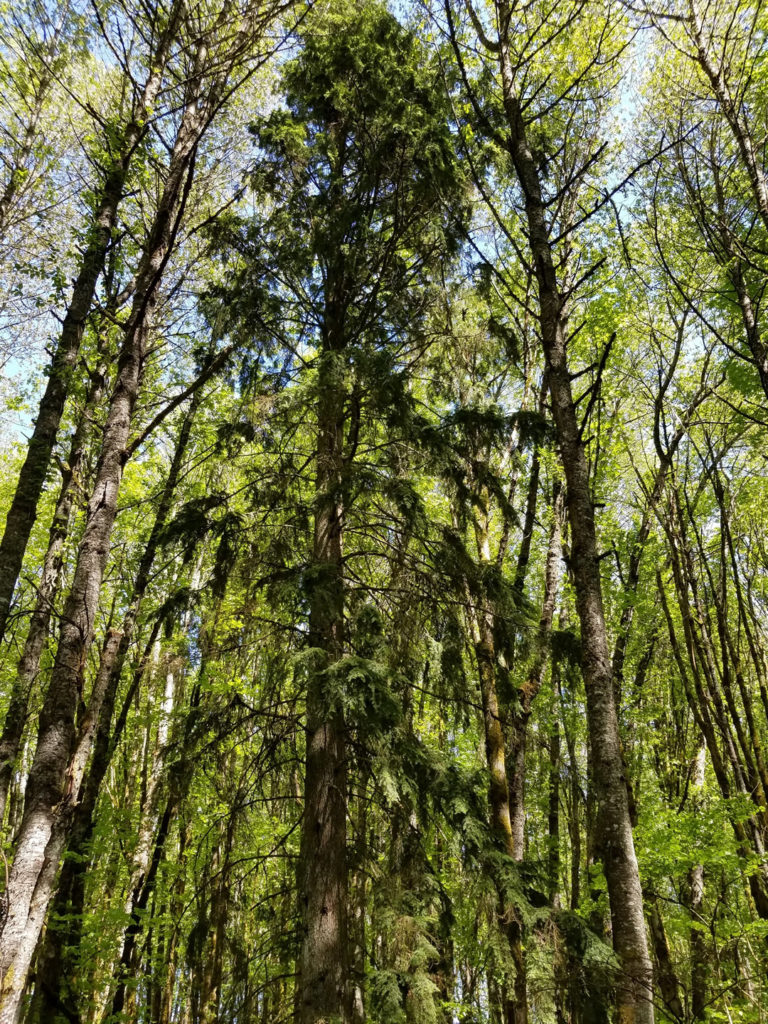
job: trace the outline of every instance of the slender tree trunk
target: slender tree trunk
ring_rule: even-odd
[[[509,788],[514,859],[521,863],[525,853],[525,816],[526,760],[528,725],[532,711],[532,705],[544,681],[548,659],[548,644],[552,626],[559,579],[558,565],[561,551],[562,494],[557,481],[553,489],[552,523],[546,559],[544,596],[538,631],[538,650],[528,676],[519,693],[519,711],[512,715],[510,747],[512,766]],[[513,951],[513,958],[516,962],[515,996],[516,1012],[515,1024],[527,1024],[527,968],[521,933]],[[529,501],[529,509],[533,503]]]
[[[194,775],[192,758],[201,715],[204,693],[200,684],[205,677],[210,642],[203,632],[200,640],[201,660],[196,683],[192,690],[178,741],[168,737],[173,696],[178,697],[175,682],[166,678],[164,717],[158,727],[157,744],[152,757],[145,791],[141,800],[141,822],[137,844],[132,856],[131,872],[123,911],[129,923],[120,937],[113,974],[116,979],[115,989],[110,1000],[108,990],[102,1003],[106,1006],[101,1019],[106,1024],[117,1014],[124,1013],[132,998],[130,982],[134,973],[144,922],[144,912],[154,894],[159,870],[172,826],[187,797]],[[171,746],[178,748],[179,755],[172,767],[166,785],[165,758]],[[160,814],[160,799],[165,787],[167,791]],[[182,829],[180,844],[183,848],[187,839]],[[191,1018],[197,1020],[196,1010]]]
[[[188,446],[192,424],[201,396],[196,392],[182,426],[160,499],[155,519],[136,574],[131,601],[123,622],[121,640],[112,664],[107,667],[109,679],[100,712],[92,761],[76,806],[67,852],[43,945],[38,957],[35,1005],[31,1019],[45,1023],[57,1008],[68,1005],[73,1014],[76,1010],[71,1004],[71,982],[74,974],[85,890],[84,882],[87,869],[87,849],[93,833],[97,803],[103,781],[125,723],[125,716],[121,715],[116,727],[113,731],[114,707],[123,667],[130,647],[163,530],[167,523],[176,487]],[[162,625],[161,619],[156,618],[148,642],[135,670],[131,693],[137,689],[149,659],[149,654]]]
[[[201,685],[205,675],[209,651],[209,640],[203,631],[200,638],[201,661],[196,683],[191,693],[178,744],[168,737],[168,714],[158,729],[158,739],[147,781],[146,791],[141,802],[141,824],[137,843],[132,859],[131,873],[123,911],[129,922],[119,940],[114,973],[117,984],[110,1000],[107,991],[102,1024],[106,1024],[115,1015],[123,1012],[130,997],[129,986],[143,925],[143,913],[153,893],[171,827],[186,799],[194,776],[192,757],[204,696]],[[166,776],[164,769],[166,755],[171,744],[179,747],[179,755],[170,772],[162,815],[158,810]],[[166,701],[169,689],[174,694],[176,684],[166,685]],[[198,1007],[192,1014],[192,1020],[197,1020]]]
[[[179,929],[174,927],[171,931],[166,948],[166,968],[160,1010],[156,1024],[171,1024],[175,990],[179,974]],[[179,920],[185,909],[186,876],[184,870],[179,870],[177,878],[170,895],[170,916],[172,921]],[[190,824],[183,812],[183,801],[179,813],[179,836],[177,865],[183,866],[186,860],[190,837]]]
[[[126,442],[138,385],[143,334],[139,337],[130,333],[121,360],[105,431],[93,494],[89,502],[84,535],[80,545],[72,588],[65,606],[58,649],[51,680],[39,723],[38,743],[27,786],[25,809],[8,885],[10,909],[0,937],[0,969],[3,979],[0,1013],[1,1024],[13,1024],[17,1017],[29,965],[44,919],[89,750],[84,750],[83,762],[76,771],[72,751],[89,743],[90,736],[77,737],[75,712],[82,699],[84,666],[92,642],[99,595],[117,506],[117,491],[122,471],[122,451]],[[89,711],[99,715],[93,695]]]
[[[147,941],[148,953],[146,963],[145,983],[147,987],[148,995],[147,1001],[148,1009],[148,1019],[151,1024],[160,1024],[162,1006],[164,973],[162,969],[167,965],[166,935],[162,923],[167,913],[167,907],[163,901],[158,907],[154,898],[151,919],[155,923],[149,932]]]
[[[105,659],[99,669],[109,674],[104,700],[100,710],[92,758],[75,810],[55,897],[52,904],[43,940],[36,957],[35,993],[26,1021],[30,1024],[48,1024],[59,1011],[68,1019],[77,1019],[76,988],[73,984],[80,970],[79,950],[85,901],[86,879],[90,860],[88,853],[95,822],[96,807],[112,754],[122,731],[121,724],[112,735],[104,727],[112,721],[114,705],[114,666],[119,656],[119,648],[109,663]],[[129,690],[131,695],[136,692],[149,662],[150,653],[163,622],[157,618],[143,653],[136,666]]]
[[[476,645],[483,709],[486,754],[489,776],[489,807],[492,831],[502,851],[515,860],[522,860],[522,849],[516,847],[511,822],[505,746],[495,682],[496,667],[490,613],[483,609],[479,615],[479,636]],[[527,1024],[527,983],[522,931],[518,910],[511,904],[502,879],[497,879],[497,886],[500,902],[500,916],[509,944],[515,971],[512,983],[515,998],[506,1000],[506,1013],[510,1024]]]
[[[135,955],[143,924],[143,914],[153,893],[158,871],[162,862],[165,846],[175,813],[177,793],[172,793],[166,802],[153,843],[150,831],[150,820],[146,822],[140,838],[140,861],[134,867],[125,910],[131,919],[123,937],[118,963],[116,967],[117,987],[102,1019],[102,1024],[106,1024],[123,1012],[130,996],[128,985],[135,966]],[[145,858],[144,853],[152,855]]]
[[[61,465],[62,479],[51,527],[34,609],[12,690],[10,702],[0,738],[0,826],[4,819],[8,790],[22,739],[31,690],[39,669],[40,660],[48,631],[61,568],[64,545],[69,531],[70,515],[90,429],[90,414],[102,398],[105,369],[100,369],[91,386],[87,400],[71,442],[67,461]]]
[[[224,831],[211,874],[211,901],[210,918],[211,946],[207,956],[208,968],[206,975],[206,982],[201,1001],[202,1007],[201,1024],[215,1024],[219,1021],[224,973],[224,952],[227,917],[229,902],[229,872],[236,820],[236,811],[231,810]],[[236,807],[240,801],[236,796],[234,803]],[[223,764],[221,770],[226,771]]]
[[[505,743],[496,688],[496,671],[493,635],[492,613],[485,607],[477,612],[475,647],[478,665],[483,713],[486,759],[488,767],[490,823],[501,849],[511,857],[521,860],[522,850],[519,858],[512,827],[506,761]]]
[[[548,660],[548,646],[551,633],[559,580],[559,562],[561,555],[561,525],[563,504],[562,491],[558,481],[553,488],[552,517],[545,567],[544,594],[537,638],[538,649],[527,678],[519,690],[519,712],[512,716],[510,747],[512,767],[510,782],[510,797],[513,835],[517,860],[522,860],[524,853],[526,764],[527,734],[533,701],[539,692],[544,681]]]
[[[151,72],[120,139],[120,145],[102,186],[88,234],[88,240],[73,287],[72,296],[50,366],[46,388],[39,406],[36,421],[6,520],[4,533],[0,545],[0,642],[3,638],[14,591],[31,531],[35,521],[37,508],[69,391],[87,319],[91,311],[97,282],[104,269],[130,164],[146,130],[147,113],[153,106],[160,88],[164,68],[171,42],[175,34],[181,4],[174,2],[166,27],[158,43]]]
[[[0,972],[3,986],[0,995],[0,1024],[16,1024],[31,959],[42,927],[90,748],[99,710],[92,697],[88,715],[94,719],[89,733],[76,737],[75,711],[82,698],[84,669],[93,638],[101,585],[108,558],[112,531],[117,512],[117,500],[152,313],[162,272],[168,257],[177,225],[173,222],[186,184],[191,184],[191,168],[203,113],[190,105],[182,117],[164,189],[137,277],[132,310],[127,322],[92,495],[89,502],[72,587],[64,609],[60,638],[51,681],[40,719],[37,748],[27,785],[25,809],[7,889],[10,909],[0,936]]]
[[[351,956],[351,1024],[365,1024],[365,985],[367,954],[366,947],[366,904],[369,894],[367,864],[358,862],[353,878],[351,902],[352,913],[349,925]],[[369,798],[369,780],[367,770],[358,781],[360,796],[357,801],[356,818],[356,834],[361,837],[367,837],[369,830],[368,820]],[[368,853],[368,848],[364,846],[361,853],[357,855],[360,859]]]
[[[49,370],[47,382],[12,502],[6,518],[5,530],[0,546],[0,641],[3,636],[14,590],[21,568],[23,558],[36,515],[38,502],[50,461],[75,366],[86,321],[91,309],[96,283],[103,269],[122,193],[129,160],[128,152],[126,158],[108,177],[94,221],[94,227],[74,286],[72,298]]]
[[[666,620],[672,648],[693,716],[706,744],[721,793],[727,802],[736,792],[751,796],[745,776],[746,770],[740,760],[719,690],[719,679],[714,660],[715,655],[707,630],[706,619],[697,598],[697,586],[688,543],[682,529],[680,504],[673,492],[674,515],[663,523],[667,535],[675,589],[681,613],[690,676],[678,642],[661,576],[657,573],[657,584]],[[748,873],[749,891],[759,917],[768,920],[768,872],[763,863],[764,842],[762,822],[750,817],[746,822],[736,817],[730,817],[741,858],[748,859],[756,854],[761,859],[758,869]],[[694,595],[693,607],[689,595],[689,586]]]
[[[523,596],[530,555],[530,550],[534,529],[538,499],[540,468],[540,457],[538,447],[533,454],[528,484],[521,542],[519,547],[513,586],[518,595]]]
[[[660,910],[658,899],[654,898],[650,901],[649,916],[649,923],[657,969],[656,973],[657,983],[666,1011],[682,1022],[684,1018],[684,1010],[680,994],[680,984],[671,957],[666,932]]]
[[[493,607],[484,593],[475,602],[468,588],[468,613],[472,629],[480,684],[488,778],[488,795],[490,826],[500,850],[512,859],[521,860],[523,855],[522,835],[517,843],[512,823],[505,737],[501,719],[496,683],[497,660],[494,639]],[[504,1003],[505,1016],[510,1024],[527,1024],[527,978],[519,911],[510,902],[502,876],[495,880],[499,901],[499,917],[509,945],[515,972],[509,984],[511,994],[505,994]],[[481,513],[475,517],[475,536],[480,562],[485,565],[491,563],[487,516]],[[488,495],[483,493],[481,501],[487,505]]]
[[[614,945],[623,971],[618,982],[618,1007],[620,1024],[652,1024],[654,1018],[652,996],[652,967],[647,945],[640,880],[633,839],[603,607],[598,551],[587,461],[572,390],[567,358],[565,302],[560,292],[547,223],[547,213],[536,163],[527,139],[524,118],[516,95],[508,46],[512,14],[507,0],[496,0],[499,19],[500,60],[505,112],[510,134],[510,153],[524,197],[528,236],[536,274],[540,311],[540,322],[553,414],[567,486],[567,506],[572,538],[572,558],[577,608],[580,621],[588,723],[592,746],[595,788],[598,804],[598,834],[610,899]]]
[[[760,218],[768,230],[768,183],[760,163],[756,146],[744,117],[746,105],[740,102],[732,95],[724,54],[719,63],[707,45],[697,0],[688,0],[688,21],[691,35],[696,47],[697,60],[708,80],[738,148],[742,163],[747,174]]]
[[[561,745],[559,720],[554,720],[549,739],[549,762],[548,811],[548,863],[547,867],[549,904],[557,910],[560,904],[560,795]]]
[[[686,898],[691,920],[689,935],[689,940],[691,967],[691,1016],[693,1021],[704,1021],[708,998],[709,980],[710,974],[707,953],[707,942],[703,914],[704,888],[704,868],[701,864],[692,866],[688,874]],[[694,807],[698,808],[705,779],[705,757],[706,747],[703,740],[696,755],[690,782]]]

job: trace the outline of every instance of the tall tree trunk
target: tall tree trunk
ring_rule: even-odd
[[[496,658],[493,637],[492,613],[488,607],[481,607],[475,615],[475,646],[480,684],[483,718],[486,758],[488,769],[488,797],[491,829],[504,853],[516,859],[522,859],[522,850],[519,857],[512,828],[504,735],[496,687]]]
[[[152,895],[177,805],[177,793],[171,793],[159,821],[157,832],[152,843],[149,819],[145,824],[140,840],[142,857],[139,864],[134,866],[125,910],[130,919],[122,940],[119,958],[116,968],[117,987],[102,1019],[102,1024],[117,1018],[124,1010],[130,995],[128,987],[135,965],[135,956],[143,925],[143,916]],[[150,855],[145,860],[144,853]]]
[[[67,852],[43,945],[38,957],[37,978],[34,1012],[30,1018],[44,1024],[59,1007],[68,1006],[73,1014],[77,1011],[71,1004],[72,980],[75,969],[85,891],[84,878],[87,868],[87,850],[93,833],[98,796],[126,717],[121,716],[114,732],[112,726],[119,682],[135,629],[162,533],[168,519],[174,494],[187,449],[193,420],[199,403],[199,392],[196,392],[182,426],[160,499],[155,519],[136,574],[131,601],[123,621],[121,641],[112,664],[107,667],[109,678],[99,717],[92,761],[77,802]],[[137,689],[149,659],[149,653],[162,625],[161,618],[154,621],[149,641],[135,671],[130,695]]]
[[[86,878],[90,862],[88,853],[95,823],[96,806],[104,778],[127,715],[126,705],[114,733],[107,731],[112,720],[114,705],[114,666],[120,653],[116,649],[110,663],[105,659],[100,669],[110,674],[100,712],[92,757],[87,776],[82,785],[66,847],[66,852],[43,940],[36,957],[34,998],[25,1019],[28,1024],[43,1024],[56,1019],[56,1013],[61,1013],[67,1019],[78,1019],[75,982],[80,968],[79,952],[86,892]],[[148,641],[134,671],[127,705],[137,691],[149,661],[152,647],[162,626],[162,620],[158,618],[154,624]]]
[[[210,921],[211,941],[210,950],[207,956],[208,968],[206,974],[206,983],[202,998],[201,1024],[217,1024],[220,1018],[222,987],[224,976],[224,959],[227,918],[229,906],[230,864],[237,819],[237,810],[230,810],[222,838],[217,849],[211,873],[211,898]],[[244,798],[242,792],[235,797],[233,804],[236,809]],[[222,763],[222,771],[226,771],[225,767]]]
[[[548,746],[549,750],[548,820],[548,862],[547,866],[548,884],[548,900],[553,909],[558,909],[560,905],[560,783],[561,761],[561,741],[559,720],[555,719],[551,729]]]
[[[674,584],[680,608],[690,675],[680,648],[661,576],[657,573],[657,584],[666,620],[672,648],[693,717],[706,743],[719,788],[726,802],[737,792],[755,799],[746,780],[749,767],[742,764],[732,733],[730,722],[719,691],[722,675],[717,672],[716,655],[698,593],[697,573],[691,558],[690,546],[683,529],[682,510],[677,494],[672,491],[672,505],[674,513],[663,522],[668,541]],[[751,816],[745,821],[736,816],[730,816],[740,856],[748,860],[756,854],[759,859],[757,869],[749,872],[747,878],[750,894],[758,914],[764,920],[768,919],[768,871],[764,863],[764,842],[763,821]],[[758,813],[763,819],[763,808],[758,808]]]
[[[764,225],[768,230],[768,183],[759,159],[760,145],[754,141],[746,118],[748,105],[733,94],[725,53],[718,59],[708,46],[697,0],[688,0],[688,25],[691,37],[696,47],[696,59],[710,83],[712,91],[730,129],[751,187],[758,213]],[[704,10],[709,10],[708,4]]]
[[[691,920],[689,934],[690,959],[691,963],[691,1016],[693,1021],[704,1021],[708,998],[709,980],[710,974],[707,955],[707,941],[703,916],[704,888],[704,866],[698,863],[689,870],[687,881],[686,901]],[[697,810],[699,806],[705,779],[705,757],[706,747],[703,740],[696,754],[690,782],[692,802]]]
[[[8,790],[22,739],[31,690],[38,671],[57,591],[64,546],[69,530],[71,510],[89,436],[91,412],[100,402],[104,387],[105,370],[102,366],[94,377],[79,422],[71,440],[68,458],[61,466],[62,479],[50,530],[48,544],[38,587],[36,605],[31,617],[23,652],[19,662],[0,739],[0,827],[4,819]]]
[[[25,808],[8,885],[10,908],[0,939],[0,970],[4,982],[0,999],[0,1022],[10,1024],[16,1021],[28,969],[44,919],[89,750],[84,750],[83,762],[76,772],[72,752],[89,738],[77,736],[75,712],[83,697],[84,669],[93,638],[100,589],[108,555],[110,538],[117,509],[117,493],[122,472],[122,454],[127,438],[138,386],[145,330],[142,323],[140,332],[132,332],[126,336],[104,434],[104,440],[71,590],[64,609],[59,643],[49,688],[40,718],[37,749],[27,784]],[[98,715],[93,694],[89,711]]]
[[[120,137],[120,142],[102,186],[87,235],[88,240],[74,284],[71,298],[49,369],[46,388],[39,406],[36,421],[6,520],[4,533],[0,545],[0,642],[3,638],[16,583],[19,575],[70,387],[87,319],[91,311],[97,282],[104,269],[131,161],[145,133],[148,114],[157,98],[168,53],[177,28],[181,4],[180,0],[174,3],[152,60],[152,69]]]
[[[552,626],[559,579],[558,565],[561,552],[562,495],[559,483],[555,482],[553,489],[552,520],[545,567],[545,586],[537,640],[538,649],[527,678],[519,692],[519,709],[511,715],[510,737],[509,746],[512,765],[509,788],[514,859],[521,863],[525,853],[525,804],[527,736],[533,701],[539,692],[544,681],[548,659],[548,645]],[[512,955],[516,962],[515,1002],[516,1006],[515,1024],[527,1024],[527,967],[521,934]]]
[[[344,654],[344,585],[342,567],[344,388],[344,342],[340,298],[331,291],[327,303],[324,345],[318,375],[318,434],[316,460],[316,503],[313,554],[313,578],[310,600],[310,644],[322,652],[322,661],[310,677],[307,696],[306,765],[300,892],[303,933],[300,967],[299,1020],[302,1024],[349,1020],[347,906],[348,877],[346,847],[347,781],[344,716],[337,703],[333,708],[328,685],[329,672]]]
[[[510,800],[512,812],[512,826],[517,860],[522,860],[524,853],[526,762],[527,734],[533,701],[539,692],[544,681],[548,660],[548,646],[552,628],[559,578],[559,562],[561,555],[561,527],[563,500],[560,483],[556,480],[553,487],[552,518],[545,567],[544,594],[539,623],[536,654],[527,678],[518,691],[519,711],[512,716],[511,733],[509,746],[512,765],[510,781]]]
[[[188,191],[203,112],[190,103],[182,116],[163,192],[138,273],[132,310],[127,322],[117,368],[117,377],[107,416],[93,493],[89,502],[72,585],[63,614],[60,638],[51,681],[40,719],[37,748],[26,791],[26,803],[7,891],[10,908],[0,936],[0,1024],[16,1024],[29,967],[52,893],[54,880],[71,824],[73,811],[92,743],[99,709],[93,696],[89,710],[89,730],[76,733],[75,712],[82,698],[85,666],[93,639],[101,585],[109,553],[111,536],[117,512],[117,500],[152,315],[158,286],[178,225],[177,213]]]
[[[168,837],[179,810],[187,798],[194,774],[192,758],[205,697],[201,682],[205,677],[209,653],[209,638],[201,630],[200,641],[201,660],[195,685],[191,693],[179,739],[169,738],[168,717],[158,730],[158,739],[144,797],[141,801],[141,826],[133,855],[127,895],[122,908],[128,924],[119,938],[114,975],[117,983],[110,999],[107,990],[102,1024],[106,1024],[116,1015],[124,1012],[130,997],[129,986],[143,928],[144,912],[153,894]],[[160,799],[166,783],[165,759],[170,746],[177,746],[180,751],[167,779],[167,794],[160,814]],[[174,686],[166,686],[166,701],[169,688],[173,694]]]
[[[572,539],[572,559],[577,609],[581,625],[581,643],[598,812],[598,834],[610,899],[614,944],[622,969],[618,984],[618,1008],[621,1024],[652,1024],[654,1018],[652,996],[652,967],[646,938],[642,894],[632,832],[604,614],[593,505],[586,454],[573,397],[567,358],[565,301],[559,289],[538,168],[527,139],[525,123],[516,93],[509,51],[512,14],[508,0],[497,0],[501,75],[511,157],[523,193],[529,242],[538,286],[541,333],[556,432],[566,479],[566,499]]]

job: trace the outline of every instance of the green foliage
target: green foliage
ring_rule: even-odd
[[[62,1020],[109,1019],[124,944],[135,939],[125,977],[124,1020],[285,1021],[295,1012],[305,923],[303,882],[312,836],[304,770],[313,726],[330,720],[342,730],[347,980],[372,1024],[501,1024],[523,955],[529,1016],[536,1024],[609,1019],[622,976],[608,937],[610,910],[594,801],[603,737],[590,732],[583,672],[589,636],[580,625],[572,559],[580,541],[564,519],[551,630],[542,621],[550,530],[567,485],[542,356],[538,273],[555,274],[597,539],[602,604],[645,909],[659,907],[684,1020],[693,1021],[696,985],[706,991],[705,1021],[757,1022],[766,1002],[766,670],[765,387],[760,375],[768,230],[735,128],[700,61],[709,46],[764,173],[766,14],[759,5],[733,0],[701,9],[702,44],[692,37],[691,6],[669,1],[664,20],[608,3],[508,6],[510,71],[543,200],[552,259],[531,251],[525,199],[509,150],[510,119],[497,52],[478,37],[499,30],[503,5],[450,3],[428,9],[327,1],[287,9],[204,108],[211,113],[167,260],[159,269],[131,438],[135,438],[226,344],[232,360],[148,435],[126,461],[89,650],[80,668],[76,738],[87,745],[110,630],[131,630],[102,741],[107,764],[82,845],[62,857],[78,883],[48,914],[46,936],[65,935],[58,973]],[[0,659],[0,708],[6,714],[35,619],[53,518],[74,430],[87,425],[45,628],[13,759],[3,844],[10,871],[71,583],[103,445],[103,424],[149,230],[168,171],[168,145],[195,77],[197,42],[215,22],[211,67],[240,45],[254,6],[102,5],[58,13],[38,4],[0,10],[0,197],[11,213],[0,225],[0,349],[3,450],[0,508],[9,509],[54,343],[105,180],[121,146],[164,26],[174,30],[160,91],[133,151],[107,261],[85,320],[56,451],[38,508]],[[492,678],[510,793],[516,744],[525,736],[523,849],[513,859],[490,822],[488,678]],[[191,432],[140,602],[135,587],[188,410]],[[66,832],[88,803],[64,776],[56,812]],[[39,955],[25,1024],[42,1024],[46,961]],[[658,1020],[682,1019],[661,997],[657,965]],[[102,372],[104,396],[90,408],[87,395]]]

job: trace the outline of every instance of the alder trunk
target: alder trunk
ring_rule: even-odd
[[[658,899],[654,898],[650,901],[649,916],[649,922],[656,964],[656,974],[657,984],[665,1009],[675,1018],[679,1020],[684,1019],[684,1010],[680,994],[680,985],[672,959],[671,954]]]
[[[70,512],[73,498],[73,484],[78,474],[82,458],[86,419],[84,414],[72,439],[68,460],[62,467],[62,479],[49,536],[48,545],[38,586],[35,608],[31,616],[28,632],[12,688],[10,701],[0,738],[0,826],[4,819],[8,791],[22,740],[31,690],[36,677],[49,625],[59,577],[63,549],[69,527]]]
[[[502,0],[498,4],[500,29],[500,56],[505,112],[510,134],[510,153],[524,197],[528,237],[533,259],[539,298],[541,333],[554,421],[566,480],[566,504],[572,539],[572,562],[578,614],[581,626],[582,659],[587,701],[587,717],[593,758],[595,791],[598,807],[598,835],[610,899],[614,946],[621,965],[617,997],[620,1024],[652,1024],[654,1017],[651,966],[643,913],[643,900],[633,838],[613,687],[611,662],[603,610],[599,559],[586,453],[573,397],[567,359],[565,303],[558,284],[538,168],[526,136],[525,123],[515,91],[508,47],[511,19],[510,5]]]
[[[7,516],[0,548],[0,641],[4,635],[14,591],[31,531],[36,518],[37,508],[63,413],[87,318],[90,312],[97,281],[103,270],[119,203],[122,196],[128,161],[119,163],[107,179],[90,233],[90,242],[83,257],[59,339],[49,368],[47,381],[12,501]]]
[[[71,980],[75,965],[72,959],[77,951],[85,890],[84,879],[88,866],[87,851],[93,831],[97,801],[124,719],[121,715],[116,730],[112,730],[115,701],[124,663],[128,653],[162,533],[167,522],[175,489],[189,440],[193,420],[199,401],[199,392],[196,392],[182,427],[160,500],[154,523],[136,574],[131,602],[123,622],[121,640],[112,664],[104,666],[109,676],[99,717],[92,761],[75,809],[73,824],[53,909],[37,964],[37,981],[33,1019],[42,1022],[52,1019],[57,1009],[67,1005],[74,1014]],[[155,619],[149,643],[137,666],[131,691],[138,687],[148,660],[149,651],[161,627],[161,619]]]
[[[49,688],[39,722],[37,747],[27,786],[25,807],[7,889],[10,909],[0,936],[0,1024],[16,1024],[29,968],[51,898],[54,881],[71,823],[73,811],[94,737],[103,690],[96,701],[96,686],[86,715],[87,727],[76,728],[75,712],[83,697],[85,665],[93,639],[101,586],[107,562],[125,456],[159,281],[175,235],[174,216],[191,183],[190,172],[203,114],[190,105],[182,117],[164,189],[137,276],[132,310],[126,326],[91,496],[71,589],[63,613],[59,643]]]
[[[102,365],[93,376],[84,407],[71,441],[67,461],[61,464],[62,479],[49,533],[48,545],[37,590],[37,597],[22,655],[19,661],[0,741],[0,826],[4,819],[8,792],[23,735],[31,691],[37,675],[58,589],[64,547],[69,531],[72,505],[80,478],[85,449],[91,434],[92,412],[100,402],[104,391],[106,367]]]
[[[0,1023],[11,1024],[16,1021],[30,963],[42,927],[89,750],[85,751],[83,763],[76,772],[72,752],[88,738],[77,736],[75,712],[83,698],[84,666],[92,643],[100,589],[108,555],[111,534],[117,510],[117,495],[123,467],[122,458],[138,388],[144,330],[129,334],[120,361],[115,389],[111,400],[93,493],[89,502],[72,587],[64,609],[57,653],[50,683],[39,722],[37,747],[27,786],[25,808],[7,888],[10,908],[0,938],[0,972],[3,978],[0,999]],[[98,713],[92,696],[90,711]]]
[[[87,242],[74,283],[72,295],[48,372],[48,379],[8,514],[0,547],[0,642],[4,635],[13,596],[31,531],[35,521],[38,504],[64,410],[87,319],[91,311],[97,282],[104,269],[131,161],[146,131],[147,112],[153,106],[160,88],[165,61],[177,24],[179,4],[174,3],[165,29],[157,45],[153,71],[148,77],[130,118],[123,131],[118,151],[104,180],[87,234]]]

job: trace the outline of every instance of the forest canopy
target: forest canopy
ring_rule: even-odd
[[[768,8],[758,0],[203,0],[21,0],[0,10],[0,1024],[757,1024],[768,1021],[768,370]]]

